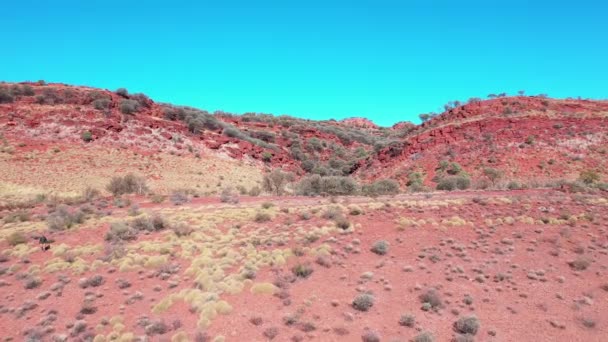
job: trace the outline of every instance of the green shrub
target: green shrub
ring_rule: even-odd
[[[26,96],[34,96],[35,94],[34,89],[29,85],[23,85],[22,90],[23,95]]]
[[[137,230],[133,229],[128,225],[123,222],[113,222],[110,226],[110,230],[106,233],[105,240],[107,241],[116,242],[133,240],[137,238]]]
[[[120,111],[124,114],[132,114],[138,111],[140,106],[139,102],[138,102],[134,100],[127,99],[123,99],[120,103]]]
[[[364,195],[372,197],[384,195],[394,195],[399,193],[399,184],[396,180],[390,179],[381,179],[370,184],[362,186],[362,192]]]
[[[494,184],[502,177],[503,172],[494,168],[487,167],[486,169],[485,167],[483,172],[486,177]]]
[[[92,102],[93,105],[95,109],[102,110],[108,109],[110,107],[111,101],[110,99],[104,98],[100,98],[102,99],[97,99]]]
[[[425,303],[429,305],[431,309],[437,309],[442,307],[443,303],[439,293],[433,288],[427,290],[419,296],[421,303],[425,304]]]
[[[262,160],[265,162],[270,162],[272,158],[273,155],[269,152],[266,151],[262,153]]]
[[[454,325],[455,330],[463,334],[471,335],[475,335],[478,331],[480,326],[479,321],[476,316],[466,316],[462,317],[455,322]]]
[[[519,190],[524,188],[519,182],[515,181],[511,181],[507,184],[507,188],[510,190]]]
[[[255,186],[251,188],[248,193],[251,196],[259,196],[261,193],[261,188],[259,186]]]
[[[93,140],[92,133],[89,131],[84,131],[81,136],[82,140],[86,142],[89,142]]]
[[[465,176],[449,176],[441,179],[437,186],[437,190],[441,190],[452,191],[457,189],[464,190],[470,188],[471,182],[469,177]]]
[[[86,216],[82,210],[70,211],[68,207],[63,205],[58,207],[55,211],[48,215],[46,221],[47,225],[50,230],[64,230],[72,228],[74,225],[84,223]]]
[[[412,339],[413,342],[435,342],[435,339],[433,335],[429,332],[426,331],[419,334]]]
[[[254,218],[254,221],[259,223],[263,222],[267,222],[271,220],[271,218],[270,214],[263,212],[257,212]]]
[[[274,206],[274,203],[270,202],[263,202],[261,206],[263,207],[261,208],[268,209]]]
[[[263,181],[263,186],[266,191],[273,193],[277,195],[282,195],[288,182],[293,181],[294,177],[293,173],[285,172],[278,169],[274,169],[269,173],[264,176]]]
[[[296,192],[300,195],[308,196],[329,195],[333,196],[342,195],[355,195],[358,191],[358,185],[353,178],[341,176],[330,176],[324,177],[317,175],[311,175],[313,176],[304,177],[296,186]]]
[[[374,304],[374,300],[375,300],[374,296],[370,294],[364,293],[365,294],[360,294],[356,296],[352,303],[353,308],[360,311],[368,311]]]
[[[399,324],[403,326],[409,327],[413,327],[415,324],[415,316],[411,314],[405,314],[400,317]]]
[[[292,273],[296,276],[302,278],[306,278],[310,276],[313,272],[313,268],[308,265],[302,264],[296,264],[292,269]]]
[[[234,127],[227,127],[223,130],[223,134],[229,137],[238,138],[242,135],[241,131]]]
[[[21,222],[25,222],[29,221],[31,217],[31,213],[29,211],[25,210],[17,210],[19,211],[11,212],[4,217],[3,221],[6,223]]]
[[[335,226],[339,228],[345,230],[349,228],[351,224],[346,218],[342,217],[339,217],[335,219]]]
[[[128,96],[128,90],[125,88],[119,88],[114,92],[117,94],[121,96],[126,97]]]
[[[387,241],[383,240],[379,240],[374,243],[371,248],[371,251],[376,254],[380,255],[384,255],[388,252],[389,248],[389,244]]]
[[[148,190],[145,179],[139,176],[128,174],[122,177],[119,176],[113,177],[109,184],[105,188],[115,196],[134,193],[139,194],[144,194]]]
[[[13,96],[7,88],[3,87],[1,87],[0,90],[0,104],[3,103],[11,103],[14,101],[14,97]]]

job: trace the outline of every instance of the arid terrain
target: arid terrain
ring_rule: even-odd
[[[403,121],[388,129],[365,119],[315,121],[263,114],[236,115],[156,103],[145,95],[41,82],[0,85],[0,334],[4,341],[456,341],[605,341],[608,334],[608,102],[579,99],[551,99],[544,96],[500,96],[450,104],[442,114],[428,114],[420,126]]]

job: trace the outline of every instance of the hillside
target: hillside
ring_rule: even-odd
[[[463,172],[472,177],[474,184],[478,187],[490,186],[497,182],[534,186],[561,179],[576,180],[580,173],[589,170],[605,174],[608,163],[608,101],[598,101],[567,99],[561,100],[542,97],[527,97],[520,96],[499,98],[483,101],[473,101],[449,110],[412,129],[401,141],[384,148],[364,162],[358,173],[366,178],[396,178],[404,185],[411,181],[414,174],[428,185],[434,185],[433,178]]]
[[[606,182],[606,102],[522,97],[493,99],[456,106],[418,126],[404,121],[385,129],[364,118],[318,121],[260,114],[233,115],[156,103],[143,94],[42,83],[0,84],[0,297],[0,329],[6,341],[253,341],[604,341],[606,336],[608,240],[605,223],[608,219]],[[580,187],[576,193],[549,188],[520,189],[527,185],[540,187],[546,181]],[[260,190],[277,176],[286,191]],[[320,191],[290,197],[304,183]],[[456,189],[474,187],[476,191],[426,192],[439,187],[447,191],[452,181]],[[297,185],[283,172],[279,168],[293,172]]]
[[[263,174],[268,170],[278,168],[293,172],[299,177],[309,174],[352,176],[364,183],[375,179],[392,178],[413,190],[424,187],[433,188],[445,177],[463,175],[472,179],[472,187],[503,187],[515,182],[533,185],[564,178],[574,180],[585,170],[602,173],[607,168],[606,153],[608,118],[608,101],[564,100],[525,96],[496,98],[484,101],[476,100],[449,110],[418,126],[403,121],[390,128],[378,127],[368,119],[352,118],[343,120],[314,121],[285,116],[249,113],[237,115],[221,112],[210,113],[197,109],[157,103],[142,94],[129,94],[127,90],[110,91],[85,87],[37,82],[0,85],[0,126],[2,145],[0,163],[4,172],[0,186],[4,197],[31,195],[47,190],[66,195],[79,193],[86,185],[102,189],[112,175],[131,172],[146,176],[155,191],[166,192],[183,188],[194,188],[202,194],[217,193],[228,184],[246,190],[260,186]]]

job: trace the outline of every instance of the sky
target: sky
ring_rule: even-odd
[[[423,0],[381,1],[287,1],[171,1],[21,0],[3,2],[0,18],[0,81],[42,80],[110,89],[125,87],[131,92],[143,92],[156,101],[236,113],[253,112],[284,114],[313,119],[338,119],[355,116],[366,117],[383,126],[406,120],[418,122],[418,113],[439,112],[446,102],[505,92],[511,95],[522,89],[531,95],[543,93],[556,97],[606,98],[608,74],[608,1],[517,0],[513,1]]]

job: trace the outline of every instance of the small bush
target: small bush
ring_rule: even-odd
[[[151,336],[158,335],[162,335],[168,332],[170,329],[168,325],[164,323],[165,322],[161,320],[159,321],[155,321],[151,322],[144,328],[146,335]]]
[[[114,92],[117,94],[123,97],[127,97],[129,94],[127,89],[125,88],[119,88]]]
[[[261,157],[264,162],[270,162],[273,156],[270,152],[264,151],[266,152],[263,152]]]
[[[175,190],[177,191],[173,191],[170,197],[171,202],[175,205],[178,206],[183,204],[189,202],[189,198],[187,192],[185,191],[179,190]]]
[[[127,99],[123,99],[120,103],[120,111],[124,114],[133,114],[139,110],[140,105],[138,101]]]
[[[8,89],[7,89],[3,87],[1,88],[0,89],[0,104],[3,103],[12,103],[14,100],[14,98]]]
[[[133,229],[123,222],[115,222],[110,225],[110,230],[106,233],[105,240],[108,241],[112,241],[116,242],[134,240],[137,236],[137,230]]]
[[[463,334],[474,335],[478,332],[480,325],[479,320],[474,316],[467,316],[459,318],[454,324],[454,327],[456,331]]]
[[[94,108],[98,110],[105,110],[109,109],[111,102],[111,100],[107,98],[100,98],[102,99],[97,99],[92,102]]]
[[[259,223],[263,222],[267,222],[271,220],[271,218],[270,214],[262,212],[257,212],[254,218],[254,221]]]
[[[374,331],[366,331],[361,337],[363,342],[380,342],[380,337],[378,333]]]
[[[272,340],[277,336],[279,332],[277,328],[275,327],[270,327],[266,329],[263,332],[264,337],[265,337],[270,340]]]
[[[388,252],[389,248],[389,244],[387,241],[383,240],[378,240],[380,241],[375,242],[371,248],[371,251],[376,254],[380,255],[384,255]]]
[[[161,215],[155,215],[151,217],[140,217],[133,220],[130,224],[131,228],[137,231],[148,231],[150,232],[163,230],[169,227],[169,225]]]
[[[415,324],[415,316],[411,314],[405,314],[400,317],[399,322],[400,325],[408,327],[413,327]]]
[[[84,131],[81,136],[82,140],[86,142],[89,142],[93,140],[93,137],[91,132],[89,131]]]
[[[598,173],[592,170],[585,170],[580,173],[579,178],[582,182],[588,185],[598,182],[600,179],[600,177]]]
[[[574,260],[567,263],[573,269],[577,271],[579,271],[586,270],[590,265],[591,264],[589,260],[584,258],[578,258]]]
[[[21,244],[27,243],[27,238],[20,232],[12,232],[6,239],[9,245],[11,246],[15,246]]]
[[[282,195],[288,182],[293,181],[294,177],[295,176],[291,173],[276,169],[269,173],[264,176],[263,181],[263,188],[267,191],[273,193],[277,195]]]
[[[268,209],[274,206],[274,203],[270,202],[265,202],[261,204],[262,208],[267,209]]]
[[[524,188],[519,182],[515,181],[511,181],[507,184],[507,188],[510,190],[520,190]]]
[[[42,283],[42,282],[39,278],[31,276],[29,276],[25,279],[24,284],[24,288],[27,289],[33,289],[39,287]]]
[[[361,294],[357,296],[356,296],[352,303],[353,308],[360,311],[368,311],[373,305],[375,300],[373,295],[369,294]]]
[[[184,223],[180,223],[178,224],[173,226],[172,229],[176,236],[181,237],[189,236],[189,235],[194,231],[193,228],[188,225]]]
[[[25,222],[29,221],[31,218],[31,214],[29,211],[25,210],[19,210],[17,211],[9,213],[4,219],[3,218],[4,223]]]
[[[144,194],[148,190],[145,179],[142,177],[131,174],[128,174],[122,177],[118,176],[112,178],[106,189],[110,192],[115,196],[118,196],[124,194],[130,194],[134,193],[139,194]]]
[[[303,178],[296,186],[296,190],[297,194],[305,196],[310,196],[329,195],[333,196],[342,195],[353,195],[357,193],[359,188],[355,180],[349,177],[337,176],[329,176],[312,175]]]
[[[429,332],[423,332],[413,338],[412,341],[415,342],[435,342],[435,339],[433,335]]]
[[[99,190],[89,186],[87,186],[83,191],[81,195],[82,199],[87,202],[89,202],[93,200],[98,197],[100,193]]]
[[[83,223],[85,219],[86,215],[82,210],[78,210],[71,212],[67,206],[62,205],[53,212],[47,216],[46,222],[49,229],[52,230],[64,230],[72,228],[74,225]]]
[[[418,297],[423,304],[428,303],[432,309],[442,308],[443,304],[441,298],[437,290],[433,289],[428,289]]]
[[[250,197],[251,196],[259,196],[261,193],[261,188],[257,186],[255,186],[251,188],[248,193]]]
[[[296,276],[302,278],[306,278],[310,276],[313,272],[313,268],[308,265],[302,264],[297,264],[299,265],[295,265],[292,269],[292,273]]]
[[[222,190],[220,197],[221,202],[226,203],[232,203],[236,204],[239,203],[239,198],[238,193],[235,192],[231,187],[227,187]]]
[[[165,200],[166,198],[167,197],[161,194],[153,194],[151,197],[151,202],[154,203],[163,203]]]
[[[449,176],[441,179],[437,186],[437,190],[441,190],[452,191],[457,189],[464,190],[470,188],[471,182],[470,178],[465,176]]]
[[[349,228],[351,224],[346,218],[340,217],[336,219],[335,220],[335,226],[339,228],[345,230]]]
[[[85,301],[82,306],[80,310],[80,313],[86,315],[95,314],[93,313],[97,312],[97,308],[95,307],[91,301]]]
[[[393,195],[398,194],[400,189],[399,184],[396,180],[390,179],[381,179],[370,184],[362,186],[362,193],[367,196],[374,197],[384,195]]]

